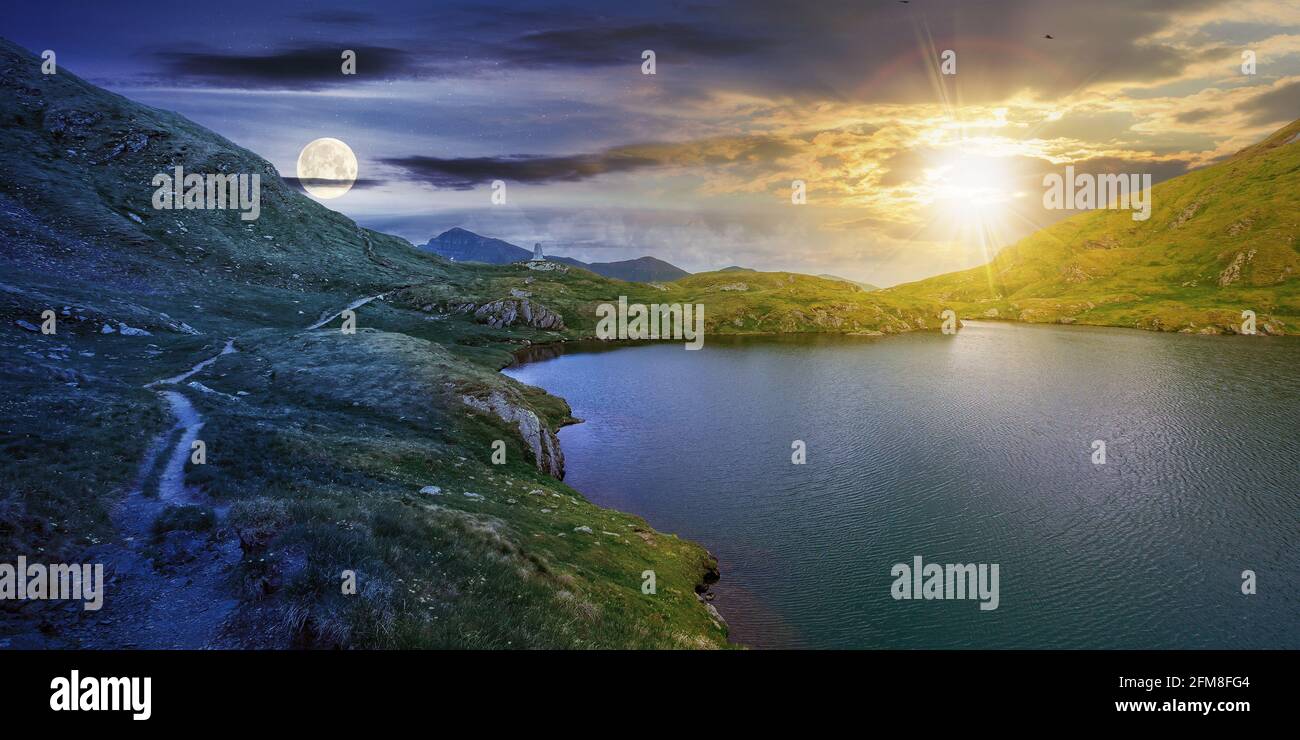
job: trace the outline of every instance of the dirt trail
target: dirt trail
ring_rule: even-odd
[[[215,362],[222,356],[233,353],[237,351],[234,346],[234,339],[228,339],[222,350],[216,355],[208,359],[202,361],[196,364],[189,370],[178,375],[167,378],[159,379],[146,384],[145,388],[151,388],[161,385],[173,385],[181,383],[201,371]]]
[[[181,434],[173,449],[160,477],[158,487],[158,497],[162,502],[175,504],[192,503],[184,482],[185,465],[191,453],[193,443],[198,439],[198,435],[204,424],[203,420],[191,403],[184,395],[176,391],[163,391],[159,393],[169,402],[173,416],[178,420],[174,430],[180,430]]]
[[[374,300],[381,300],[388,294],[383,293],[355,300],[344,308],[325,317],[313,324],[307,327],[304,331],[309,331],[317,329],[323,326],[339,316],[346,310],[353,310]]]
[[[220,352],[199,362],[183,373],[153,381],[143,386],[157,393],[165,402],[175,423],[156,437],[147,448],[130,494],[112,511],[112,520],[122,536],[122,542],[98,546],[89,552],[87,562],[104,563],[106,580],[104,606],[100,612],[70,612],[73,623],[65,632],[72,645],[85,648],[196,649],[238,647],[232,638],[223,634],[223,627],[239,603],[232,576],[242,557],[237,538],[223,527],[224,511],[214,507],[218,520],[211,532],[171,532],[160,538],[153,536],[153,523],[168,505],[204,504],[203,493],[184,484],[186,465],[205,422],[184,391],[186,381],[205,370],[224,356],[238,351],[230,338]],[[305,329],[316,330],[348,311],[384,297],[386,293],[357,299]]]
[[[237,540],[223,530],[220,510],[212,532],[170,532],[160,538],[153,535],[153,522],[168,505],[204,504],[203,494],[184,485],[185,468],[204,423],[201,415],[182,391],[159,386],[175,386],[206,369],[222,356],[236,351],[230,339],[219,354],[197,363],[188,372],[147,383],[166,403],[175,423],[150,442],[131,492],[112,512],[112,520],[122,535],[122,542],[99,546],[88,554],[89,562],[103,562],[107,581],[103,610],[77,615],[76,623],[67,633],[76,646],[88,648],[141,648],[145,649],[234,647],[221,642],[222,626],[238,605],[230,575],[242,558]]]

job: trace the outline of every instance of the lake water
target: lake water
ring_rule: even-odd
[[[756,647],[891,648],[1300,648],[1300,342],[1293,338],[1188,336],[1102,328],[970,323],[954,337],[926,332],[882,339],[824,336],[729,339],[710,336],[701,351],[686,351],[679,342],[591,352],[577,345],[556,358],[512,367],[507,374],[566,398],[583,422],[560,432],[569,483],[596,503],[641,515],[658,529],[698,541],[718,556],[722,573],[715,604],[731,626],[732,639]],[[983,611],[975,600],[895,600],[891,567],[920,555],[926,562],[999,564],[999,605]],[[807,443],[807,464],[791,464],[793,440]],[[1094,439],[1106,442],[1106,465],[1092,463]],[[1244,570],[1255,571],[1257,594],[1242,594]]]

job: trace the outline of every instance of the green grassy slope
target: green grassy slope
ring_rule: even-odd
[[[542,342],[559,338],[572,339],[594,337],[599,303],[615,303],[621,295],[630,303],[655,304],[689,303],[703,305],[707,334],[760,334],[814,332],[885,334],[939,328],[941,307],[935,301],[911,296],[887,296],[863,290],[851,283],[793,273],[721,271],[697,274],[671,282],[642,284],[613,281],[578,268],[552,272],[534,271],[520,265],[482,267],[469,281],[453,276],[449,280],[416,286],[396,294],[393,300],[437,314],[464,301],[480,303],[509,295],[511,290],[528,292],[529,298],[561,312],[565,319],[565,331],[543,332],[518,328],[504,334],[518,341]]]
[[[1244,309],[1256,312],[1261,334],[1300,334],[1300,141],[1299,120],[1226,161],[1181,176],[1152,188],[1152,215],[1148,221],[1133,221],[1128,210],[1100,210],[1079,214],[1032,235],[1004,250],[988,265],[886,289],[884,295],[931,299],[953,307],[965,318],[993,317],[1038,322],[1080,323],[1199,333],[1233,333],[1239,330]]]
[[[28,646],[709,647],[725,645],[726,629],[696,596],[717,566],[702,547],[655,531],[638,517],[598,508],[540,468],[530,444],[570,421],[565,402],[497,373],[521,345],[591,335],[596,303],[617,300],[704,302],[711,332],[900,331],[934,325],[938,308],[917,298],[869,298],[853,285],[782,273],[700,275],[662,286],[621,283],[581,269],[544,273],[517,266],[459,265],[422,252],[403,240],[361,228],[285,185],[268,162],[177,115],[139,105],[64,72],[46,77],[32,54],[0,39],[0,495],[0,561],[22,555],[60,562],[109,561],[117,573],[103,613],[90,614],[52,602],[0,606],[0,644]],[[261,173],[261,218],[242,222],[237,211],[152,209],[153,176],[180,164],[189,172]],[[144,386],[217,358],[170,390],[187,399],[201,418],[207,464],[183,466],[190,502],[162,501],[163,461],[182,438],[162,395]],[[507,296],[521,289],[565,316],[564,330],[487,326],[449,304],[478,306]],[[233,600],[220,634],[204,633],[206,622],[172,618],[212,607],[210,594]],[[343,335],[338,320],[305,330],[360,297],[385,295],[357,309],[358,333]],[[47,309],[59,315],[56,335],[30,331]],[[357,572],[359,597],[341,593],[343,570]],[[237,553],[229,572],[206,571],[229,551]],[[657,594],[641,593],[644,570],[656,571]],[[507,463],[490,464],[494,441],[506,442]],[[531,436],[519,418],[537,419]]]

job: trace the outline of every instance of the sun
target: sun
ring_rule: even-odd
[[[987,154],[979,151],[972,145],[963,145],[948,150],[922,168],[922,193],[928,204],[934,227],[953,241],[982,248],[987,253],[995,252],[1015,230],[1019,201],[1027,195],[1019,188],[1010,157]]]
[[[1005,217],[1017,194],[1014,180],[1006,164],[1006,158],[980,156],[957,151],[948,155],[935,166],[924,169],[924,179],[929,186],[935,206],[950,212],[954,221],[996,221]]]

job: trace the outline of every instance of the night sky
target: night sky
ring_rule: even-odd
[[[1072,163],[1080,171],[1150,173],[1156,182],[1222,158],[1300,116],[1300,0],[1256,2],[1101,0],[1051,3],[1041,0],[833,2],[495,3],[374,2],[349,4],[235,1],[211,3],[29,3],[8,7],[3,34],[32,51],[56,50],[60,67],[145,104],[175,110],[267,158],[289,177],[302,146],[321,136],[344,140],[360,158],[359,186],[326,204],[369,226],[420,242],[453,225],[585,260],[606,261],[653,254],[694,272],[731,265],[835,274],[885,285],[979,264],[998,248],[1067,214],[1041,208],[1042,176]],[[357,51],[357,76],[340,74],[342,49]],[[808,204],[790,204],[791,180],[807,182]],[[490,182],[507,181],[507,204],[492,206]],[[940,54],[955,50],[957,75],[941,75]],[[642,50],[656,52],[657,75],[642,75]],[[1256,53],[1256,74],[1241,71],[1245,50]]]

